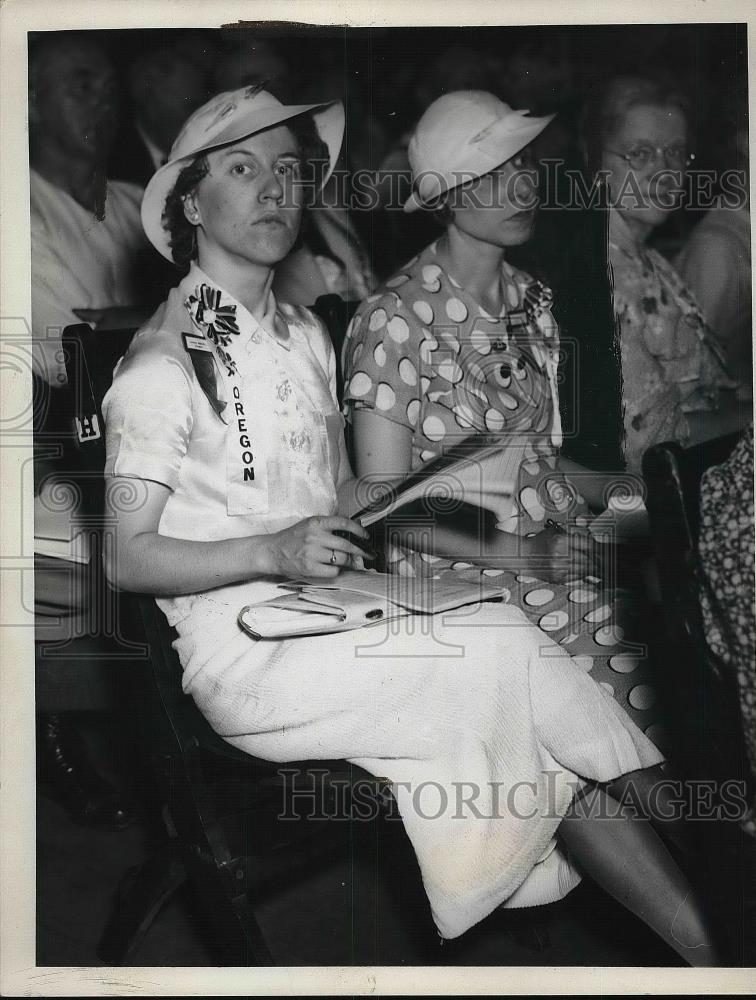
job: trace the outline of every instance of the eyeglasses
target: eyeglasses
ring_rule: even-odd
[[[659,147],[653,147],[649,145],[641,145],[626,152],[606,148],[605,150],[623,159],[635,170],[642,170],[662,156],[667,166],[676,169],[683,169],[689,167],[695,159],[695,154],[687,151],[684,146],[678,145]]]

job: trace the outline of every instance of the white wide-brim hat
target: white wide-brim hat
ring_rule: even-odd
[[[413,191],[403,207],[405,212],[412,212],[431,203],[460,184],[484,175],[506,162],[536,138],[554,118],[554,114],[541,117],[529,117],[529,111],[515,110],[492,94],[482,91],[457,91],[442,96],[430,105],[419,121],[409,143],[408,154],[413,176]]]
[[[341,148],[344,130],[344,108],[340,101],[301,105],[284,105],[271,94],[253,85],[218,94],[192,114],[182,128],[171,149],[168,162],[157,170],[146,187],[141,206],[142,225],[149,240],[164,257],[171,261],[170,234],[162,225],[166,199],[172,190],[181,171],[199,154],[233,143],[311,111],[319,137],[328,148],[329,166],[321,181],[324,185],[332,172]]]

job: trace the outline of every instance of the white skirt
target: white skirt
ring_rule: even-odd
[[[445,939],[460,935],[500,905],[515,907],[545,904],[565,896],[581,877],[553,836],[582,778],[604,781],[663,761],[663,756],[613,699],[559,647],[512,605],[486,603],[431,617],[412,616],[349,632],[281,641],[253,641],[235,621],[242,606],[272,596],[272,583],[257,581],[158,602],[180,635],[175,645],[184,668],[184,687],[217,732],[231,744],[255,756],[278,762],[312,759],[348,759],[374,775],[390,779],[404,826],[416,853],[435,922]]]

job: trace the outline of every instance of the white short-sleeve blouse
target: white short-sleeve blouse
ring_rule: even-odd
[[[336,485],[349,475],[341,443],[343,422],[336,399],[334,350],[319,320],[305,308],[277,305],[272,295],[261,323],[195,265],[137,335],[117,367],[112,385],[103,402],[107,451],[105,475],[160,482],[171,490],[159,523],[160,535],[205,541],[277,531],[305,517],[336,512]],[[138,502],[138,486],[123,503]]]

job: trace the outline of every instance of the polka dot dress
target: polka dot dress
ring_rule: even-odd
[[[440,266],[433,243],[362,304],[349,327],[344,347],[345,413],[364,407],[407,428],[412,433],[412,469],[416,469],[475,432],[495,433],[519,451],[519,475],[510,513],[498,527],[522,538],[542,530],[547,520],[586,527],[591,515],[583,500],[555,469],[559,439],[555,435],[555,364],[559,332],[548,308],[532,311],[527,308],[539,283],[505,263],[501,271],[505,308],[500,316],[491,316]],[[465,561],[453,562],[396,545],[388,546],[389,570],[406,576],[454,571],[474,580],[482,576],[507,588],[509,599],[574,657],[576,663],[613,695],[646,734],[663,749],[666,737],[660,725],[656,695],[643,646],[632,641],[639,630],[638,613],[628,595],[608,591],[594,578],[557,585],[505,569],[480,569]]]

